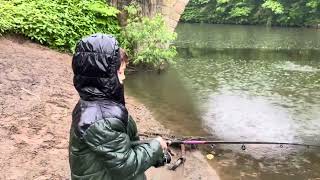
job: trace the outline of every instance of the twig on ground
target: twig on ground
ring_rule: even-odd
[[[40,97],[37,95],[26,89],[21,87],[21,91],[22,90],[28,94],[29,94],[36,97],[39,101],[41,101]]]

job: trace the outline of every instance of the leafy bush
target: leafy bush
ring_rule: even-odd
[[[14,6],[10,4],[4,3],[1,0],[0,2],[0,31],[0,35],[6,31],[12,29],[14,21],[12,20],[14,20],[12,15],[14,14],[13,12],[14,10]]]
[[[104,0],[0,0],[0,34],[8,31],[22,34],[45,45],[55,48],[72,51],[77,41],[87,35],[99,32],[119,35],[120,31],[120,27],[117,20],[117,14],[119,11],[115,8],[106,5]]]
[[[132,60],[133,64],[138,65],[149,66],[160,69],[164,64],[169,63],[174,63],[173,59],[177,52],[174,46],[170,46],[170,43],[175,40],[176,36],[174,32],[169,31],[166,25],[162,16],[158,15],[152,18],[144,17],[140,16],[140,9],[137,5],[133,4],[125,8],[127,12],[128,16],[127,24],[124,28],[121,34],[123,38],[122,44],[128,52],[129,56]]]
[[[284,9],[281,3],[278,2],[274,0],[267,0],[262,4],[262,8],[269,9],[276,14],[282,14],[284,10]]]
[[[251,10],[249,7],[236,7],[232,9],[229,14],[230,14],[231,17],[246,17],[250,14]]]

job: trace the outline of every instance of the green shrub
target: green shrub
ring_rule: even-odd
[[[170,45],[176,38],[176,34],[168,30],[163,18],[161,15],[157,15],[153,18],[143,17],[139,15],[140,11],[138,5],[131,5],[125,8],[128,14],[127,25],[122,29],[121,36],[123,37],[122,44],[127,51],[129,56],[132,60],[133,64],[137,65],[141,65],[145,67],[151,66],[159,69],[165,64],[174,62],[173,59],[177,52],[174,46]]]
[[[13,16],[14,12],[14,7],[13,5],[8,3],[4,3],[3,1],[0,1],[0,31],[0,35],[5,32],[13,28],[14,20]]]
[[[266,0],[262,5],[261,4],[262,8],[266,9],[270,9],[273,13],[278,14],[283,14],[284,10],[284,8],[282,4],[274,0]]]
[[[118,10],[105,4],[105,1],[101,0],[0,0],[0,33],[8,31],[22,34],[45,45],[55,48],[72,51],[77,41],[83,37],[98,32],[119,35],[120,31],[120,26],[118,25],[117,16]]]

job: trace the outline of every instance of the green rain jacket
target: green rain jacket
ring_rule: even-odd
[[[164,154],[159,142],[154,139],[147,142],[139,142],[136,125],[125,107],[123,85],[120,84],[117,75],[117,70],[120,66],[120,59],[118,43],[111,35],[95,34],[83,39],[77,44],[76,51],[73,57],[72,64],[74,75],[74,84],[80,96],[80,99],[73,111],[69,145],[69,160],[72,180],[142,180],[146,179],[144,173],[149,167],[153,166],[157,167],[163,165],[164,159]]]

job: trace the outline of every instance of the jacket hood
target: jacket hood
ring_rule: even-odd
[[[86,37],[79,41],[76,47],[75,53],[72,60],[72,66],[74,74],[73,83],[81,98],[82,99],[87,101],[102,100],[109,100],[125,105],[124,98],[124,90],[123,86],[119,81],[117,74],[117,71],[121,65],[120,56],[119,46],[117,41],[114,37],[110,35],[100,34],[96,34]]]

